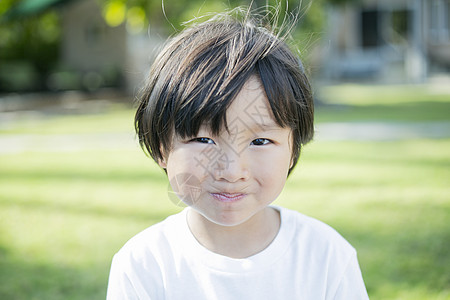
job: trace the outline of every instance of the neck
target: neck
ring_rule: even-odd
[[[191,231],[194,236],[200,244],[212,252],[233,258],[245,258],[251,256],[260,252],[269,246],[276,236],[280,227],[280,216],[278,211],[269,207],[267,207],[262,210],[243,223],[235,226],[223,226],[212,222],[193,209],[189,210],[188,219],[188,224]]]

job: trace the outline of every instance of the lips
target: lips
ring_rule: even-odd
[[[217,200],[221,202],[227,202],[227,203],[231,202],[235,202],[240,200],[245,197],[245,194],[241,193],[211,193],[212,196]]]

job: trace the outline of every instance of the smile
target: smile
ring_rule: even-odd
[[[221,202],[235,202],[240,200],[246,196],[246,194],[238,193],[211,193],[212,196],[217,200]]]

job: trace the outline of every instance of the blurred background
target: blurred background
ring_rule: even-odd
[[[183,22],[240,5],[251,5],[249,0],[181,0],[173,1],[131,0],[0,0],[0,299],[104,299],[111,257],[131,237],[145,228],[182,209],[169,200],[167,176],[140,150],[133,131],[134,100],[154,58],[166,38],[183,28]],[[315,217],[333,226],[358,249],[361,267],[371,299],[450,299],[450,86],[450,0],[299,0],[281,2],[281,10],[300,14],[298,25],[292,33],[292,42],[299,50],[314,87],[316,106],[316,139],[305,147],[299,164],[276,203]],[[265,0],[250,2],[255,8],[266,6]]]

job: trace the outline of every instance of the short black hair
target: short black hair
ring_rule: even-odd
[[[135,127],[141,147],[157,162],[162,161],[171,149],[174,134],[183,138],[195,136],[202,125],[207,125],[213,134],[218,134],[223,127],[227,128],[226,119],[226,112],[231,103],[251,76],[256,76],[262,84],[275,120],[278,125],[291,128],[293,137],[292,156],[293,163],[289,173],[299,160],[301,147],[313,138],[314,130],[314,107],[310,84],[299,57],[291,51],[285,40],[266,27],[258,25],[256,20],[247,16],[243,20],[227,14],[186,28],[169,40],[152,65],[147,82],[138,98],[139,104],[135,117]]]

